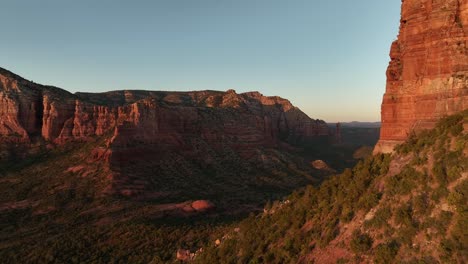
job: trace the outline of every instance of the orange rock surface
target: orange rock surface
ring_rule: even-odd
[[[210,210],[214,208],[215,208],[214,204],[207,200],[196,200],[198,201],[194,201],[191,205],[191,207],[197,211],[205,211]]]
[[[382,125],[380,139],[374,152],[391,152],[394,146],[405,140],[411,132],[433,127],[439,118],[468,108],[468,0],[403,0],[402,5],[400,28],[398,39],[392,43],[390,55],[391,60],[387,72],[387,80],[386,91],[383,98],[381,113]]]
[[[227,145],[238,151],[241,156],[250,156],[256,147],[273,147],[283,143],[295,142],[319,136],[326,136],[329,132],[326,123],[320,120],[311,119],[287,100],[279,97],[268,97],[256,92],[237,94],[233,89],[226,92],[212,91],[174,92],[144,91],[118,91],[103,93],[80,93],[72,94],[58,88],[40,85],[26,80],[6,70],[0,68],[0,143],[5,144],[11,143],[59,145],[69,141],[83,141],[96,136],[109,135],[108,148],[118,148],[122,159],[131,158],[131,151],[122,153],[122,149],[131,148],[136,152],[135,146],[151,145],[158,149],[176,148],[189,150],[194,148],[191,139],[198,138],[214,147]]]

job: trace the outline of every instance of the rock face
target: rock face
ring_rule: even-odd
[[[231,141],[240,146],[245,147],[249,145],[274,145],[283,142],[291,142],[319,136],[327,136],[328,132],[325,122],[311,119],[287,100],[279,97],[267,97],[257,92],[238,94],[233,90],[225,92],[210,91],[184,92],[120,91],[96,94],[84,93],[71,94],[58,88],[39,85],[28,81],[4,69],[0,69],[0,142],[30,143],[40,140],[58,144],[73,140],[85,140],[90,137],[99,136],[109,133],[113,134],[109,144],[120,147],[125,147],[135,143],[153,144],[180,147],[184,147],[185,137],[198,136],[214,144],[226,141]]]
[[[383,100],[381,112],[382,125],[380,139],[374,152],[392,152],[394,146],[405,140],[411,132],[433,127],[439,118],[468,108],[468,0],[403,0],[402,5],[399,38],[392,43],[390,55],[391,60],[387,72],[387,85]]]

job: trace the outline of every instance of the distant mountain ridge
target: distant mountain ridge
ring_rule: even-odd
[[[356,121],[352,121],[350,122],[343,122],[329,123],[328,122],[329,126],[336,126],[337,123],[339,123],[342,127],[346,127],[365,128],[380,128],[381,126],[381,122],[368,122]]]

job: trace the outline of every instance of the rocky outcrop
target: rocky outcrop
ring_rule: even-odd
[[[190,203],[188,203],[183,206],[182,209],[185,212],[206,212],[215,209],[215,205],[209,201],[207,200],[197,200]]]
[[[316,169],[319,170],[334,172],[336,172],[335,170],[329,167],[327,163],[322,160],[315,160],[311,162],[311,166]]]
[[[382,125],[380,139],[374,152],[391,152],[394,146],[405,140],[411,132],[423,129],[432,128],[437,120],[442,117],[468,108],[468,0],[439,0],[435,1],[421,0],[404,0],[402,6],[399,35],[397,40],[392,43],[390,55],[391,60],[387,72],[387,85],[383,100],[381,113]]]

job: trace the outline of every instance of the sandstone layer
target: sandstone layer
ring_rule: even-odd
[[[468,108],[468,0],[404,0],[402,4],[400,27],[398,38],[392,43],[390,55],[391,60],[387,70],[387,78],[386,91],[383,97],[381,116],[382,125],[380,139],[373,152],[392,152],[395,145],[404,141],[409,134],[424,129],[432,128],[441,117],[455,113]]]
[[[31,143],[38,140],[59,144],[72,140],[85,140],[90,137],[113,133],[111,144],[125,146],[135,142],[177,146],[182,147],[184,143],[184,137],[197,135],[215,144],[232,137],[241,145],[273,145],[281,142],[291,142],[314,137],[328,135],[328,129],[324,121],[311,119],[287,100],[279,97],[268,97],[256,92],[237,94],[233,89],[226,92],[210,91],[181,92],[137,91],[119,91],[95,94],[87,93],[72,94],[58,88],[32,83],[4,69],[0,69],[0,142]]]

